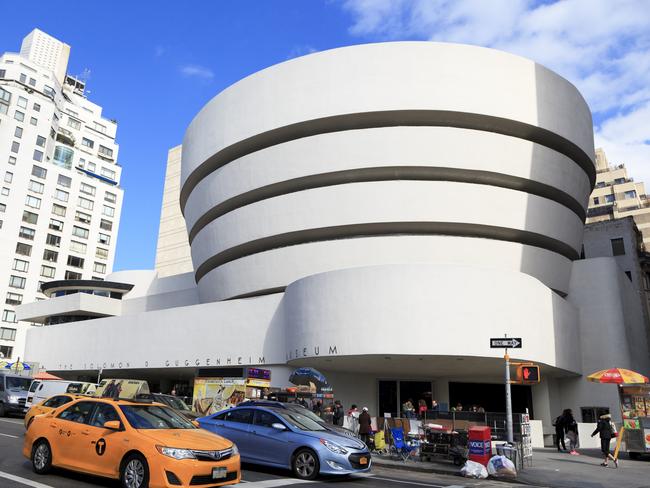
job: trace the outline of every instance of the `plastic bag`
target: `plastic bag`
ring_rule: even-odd
[[[485,466],[481,464],[474,461],[468,460],[460,470],[460,474],[465,477],[468,478],[484,479],[488,477],[488,472]]]
[[[505,456],[498,455],[492,457],[489,461],[487,466],[487,470],[490,475],[497,477],[516,477],[517,474],[515,466],[513,462]]]

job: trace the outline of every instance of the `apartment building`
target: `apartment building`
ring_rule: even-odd
[[[0,56],[0,307],[2,313],[0,325],[0,360],[15,359],[39,361],[23,354],[26,331],[32,324],[16,322],[15,307],[23,303],[43,299],[40,285],[53,280],[103,279],[112,270],[123,195],[120,185],[121,168],[117,162],[118,146],[115,140],[117,123],[102,116],[102,108],[88,99],[85,94],[85,81],[66,74],[70,46],[36,29],[24,39],[20,53],[6,52]]]

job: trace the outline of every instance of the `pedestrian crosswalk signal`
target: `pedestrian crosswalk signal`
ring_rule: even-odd
[[[535,365],[522,365],[517,368],[517,377],[520,382],[525,383],[539,383],[541,378],[540,374],[540,370],[539,366]]]

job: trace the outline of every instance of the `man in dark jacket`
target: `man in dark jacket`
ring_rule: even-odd
[[[564,441],[565,435],[565,427],[564,416],[560,414],[555,420],[554,424],[556,435],[556,446],[559,452],[566,450],[565,439]],[[562,448],[563,449],[559,448],[561,443]]]
[[[340,401],[336,400],[334,404],[333,421],[334,425],[343,426],[344,414],[344,410],[342,405]]]
[[[604,457],[604,461],[600,464],[604,466],[608,466],[608,460],[612,459],[616,467],[618,467],[618,461],[610,452],[610,447],[611,439],[616,436],[616,431],[611,420],[611,414],[605,414],[600,417],[595,430],[591,435],[592,437],[599,433],[601,441],[601,451]]]
[[[368,407],[363,407],[362,412],[359,416],[359,435],[362,441],[367,445],[369,444],[369,438],[372,432],[371,422],[371,418],[368,412]]]

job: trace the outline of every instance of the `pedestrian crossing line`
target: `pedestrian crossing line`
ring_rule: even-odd
[[[21,484],[34,488],[55,488],[52,486],[41,483],[25,478],[24,478],[0,471],[0,478],[4,478],[15,482]]]

